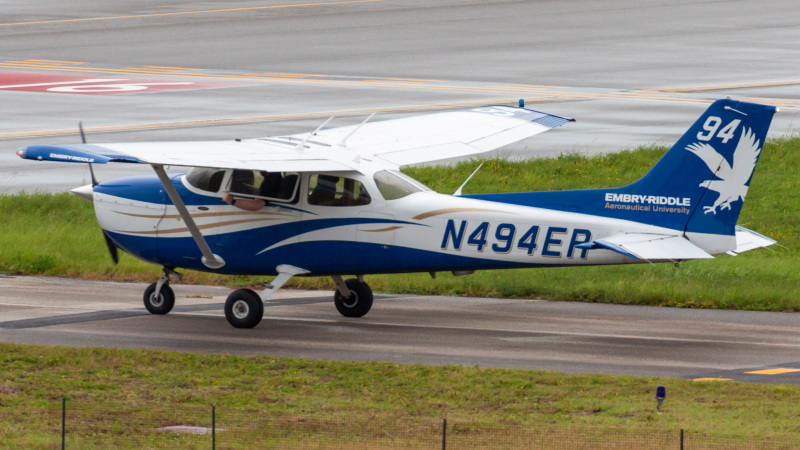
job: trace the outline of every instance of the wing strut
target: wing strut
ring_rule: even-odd
[[[152,166],[158,176],[168,195],[191,234],[202,254],[201,262],[206,266],[212,269],[217,269],[224,266],[225,262],[219,255],[213,254],[211,250],[198,228],[174,186],[165,171],[163,165],[152,164]]]
[[[291,278],[296,275],[308,274],[310,271],[290,265],[279,265],[276,269],[278,274],[260,295],[260,297],[264,302],[281,287]]]
[[[463,187],[465,186],[478,171],[481,167],[482,167],[483,163],[482,161],[481,163],[471,174],[457,190],[453,195],[454,196],[461,196]]]

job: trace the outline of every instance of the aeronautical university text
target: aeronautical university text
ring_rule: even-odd
[[[662,196],[609,193],[605,193],[606,209],[627,210],[649,212],[661,212],[689,214],[691,205],[691,198],[685,198]]]

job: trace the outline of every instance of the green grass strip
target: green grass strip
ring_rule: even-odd
[[[438,367],[377,362],[315,361],[267,356],[246,357],[157,351],[0,344],[0,365],[3,369],[0,392],[0,448],[52,447],[60,435],[61,399],[67,397],[67,425],[71,447],[104,447],[141,448],[155,446],[156,428],[177,425],[210,427],[210,405],[218,410],[217,426],[230,431],[219,438],[233,440],[239,434],[265,448],[274,448],[282,439],[312,436],[311,441],[364,438],[398,439],[384,448],[407,447],[398,443],[419,441],[435,448],[442,418],[448,418],[453,440],[473,429],[471,438],[493,442],[507,441],[516,434],[523,440],[507,448],[525,448],[535,434],[551,434],[557,439],[622,440],[621,447],[633,448],[638,439],[670,433],[677,449],[677,430],[712,436],[724,435],[734,443],[766,438],[786,439],[800,446],[800,424],[797,420],[798,386],[729,382],[708,382],[646,377],[562,374],[553,372],[448,366]],[[655,388],[662,383],[667,389],[667,399],[660,414],[656,409]],[[185,448],[204,447],[192,436],[177,438]]]

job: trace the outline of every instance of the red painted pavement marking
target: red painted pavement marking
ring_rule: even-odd
[[[7,90],[52,93],[63,93],[93,95],[107,95],[156,92],[161,91],[187,90],[245,86],[245,84],[197,81],[178,81],[159,79],[144,79],[116,77],[116,78],[54,74],[49,74],[18,72],[6,72],[0,71],[0,91]]]

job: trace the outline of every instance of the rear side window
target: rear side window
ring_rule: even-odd
[[[299,175],[294,173],[268,172],[264,171],[242,170],[237,169],[232,172],[229,190],[232,194],[247,197],[254,197],[261,198],[272,201],[294,203],[297,199],[296,193],[299,185]]]
[[[313,174],[309,179],[309,190],[308,203],[312,205],[329,206],[357,206],[369,204],[372,199],[363,184],[359,181],[354,179],[329,175],[321,175]]]
[[[219,192],[226,171],[221,169],[199,168],[192,168],[186,175],[186,180],[189,185],[201,190],[214,193]]]

